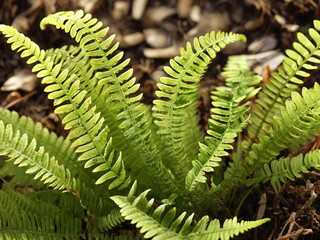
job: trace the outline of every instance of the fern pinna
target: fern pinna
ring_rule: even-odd
[[[316,136],[319,130],[320,87],[316,83],[312,89],[303,88],[301,95],[296,89],[310,70],[317,69],[320,41],[320,23],[316,20],[310,31],[311,40],[299,33],[298,42],[293,44],[294,50],[288,50],[281,69],[272,75],[271,84],[260,84],[260,77],[250,71],[245,56],[231,56],[222,74],[227,86],[217,88],[211,92],[212,106],[207,135],[203,137],[198,125],[198,113],[199,83],[208,66],[217,53],[228,44],[239,40],[246,41],[245,36],[233,33],[213,32],[197,38],[180,51],[182,55],[170,60],[170,66],[163,68],[168,75],[161,78],[153,107],[146,106],[140,102],[142,95],[137,93],[139,85],[133,76],[133,70],[128,68],[129,60],[122,60],[123,53],[118,51],[118,44],[112,44],[115,35],[106,37],[109,28],[101,28],[103,24],[89,14],[79,12],[59,12],[42,19],[41,28],[52,25],[70,34],[80,45],[42,51],[38,45],[12,27],[0,24],[0,31],[11,45],[12,49],[19,52],[46,86],[44,90],[53,101],[56,114],[60,115],[65,129],[69,131],[67,139],[50,132],[40,124],[13,111],[0,109],[0,153],[6,160],[0,171],[0,176],[9,180],[0,191],[1,212],[0,217],[0,236],[6,239],[33,239],[37,237],[45,239],[138,239],[142,238],[165,239],[229,239],[266,222],[268,218],[255,221],[238,221],[237,217],[231,218],[232,210],[225,207],[241,203],[237,200],[230,205],[228,196],[240,187],[253,186],[270,181],[276,192],[287,179],[292,180],[312,168],[319,169],[319,152],[316,151],[295,157],[279,156],[282,150],[293,145],[304,144],[297,138],[309,139]],[[140,233],[124,229],[127,235],[115,236],[111,229],[122,224],[126,219],[140,228]],[[248,126],[249,139],[242,141],[243,131]],[[225,213],[223,225],[218,219],[210,219]],[[237,147],[232,157],[228,159],[237,139]],[[147,200],[147,195],[151,188],[154,199]],[[30,186],[34,191],[24,191],[23,186]],[[252,101],[262,87],[261,93]],[[273,119],[270,114],[277,115]]]

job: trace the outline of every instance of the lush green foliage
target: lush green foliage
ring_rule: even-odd
[[[204,138],[198,126],[198,113],[199,83],[208,66],[217,53],[228,44],[238,40],[247,41],[242,34],[218,32],[195,38],[194,42],[181,49],[181,54],[170,61],[170,65],[164,68],[168,76],[161,78],[152,108],[141,103],[142,94],[138,94],[139,85],[133,76],[133,70],[128,68],[129,60],[122,60],[123,53],[117,50],[118,44],[112,45],[113,35],[106,37],[109,28],[101,28],[103,24],[89,14],[79,12],[58,12],[43,19],[41,29],[51,24],[71,35],[79,45],[44,51],[35,43],[12,27],[0,24],[0,31],[11,45],[12,49],[18,51],[42,80],[49,99],[53,100],[56,114],[60,115],[65,129],[69,131],[67,139],[50,132],[40,124],[27,117],[19,117],[16,112],[0,109],[0,155],[7,157],[0,171],[0,176],[7,180],[0,191],[0,237],[7,239],[136,239],[144,238],[163,239],[229,239],[264,223],[270,219],[240,222],[231,214],[235,209],[225,207],[241,205],[240,200],[229,197],[236,192],[245,195],[245,186],[255,186],[270,181],[275,191],[279,191],[282,183],[296,178],[313,168],[319,169],[320,151],[315,151],[294,157],[280,156],[280,152],[288,147],[303,145],[305,139],[311,139],[319,133],[320,88],[317,83],[311,89],[303,88],[300,95],[298,87],[320,61],[320,34],[320,22],[316,21],[309,31],[311,40],[299,32],[297,42],[293,44],[294,50],[287,50],[283,65],[272,77],[269,84],[260,84],[260,77],[250,71],[245,56],[230,57],[222,75],[225,79],[225,86],[216,88],[211,94],[212,106],[207,133]],[[121,224],[128,219],[141,231],[136,237],[127,229],[122,236],[109,235],[114,227]],[[244,128],[248,130],[248,138],[242,140]],[[153,197],[150,201],[146,197],[151,188]],[[221,226],[217,216],[226,219]],[[22,190],[27,185],[34,191]],[[229,158],[237,139],[237,147]],[[256,100],[251,99],[262,89]]]

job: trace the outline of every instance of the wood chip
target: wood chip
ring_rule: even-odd
[[[190,40],[194,38],[195,37],[206,34],[209,28],[211,32],[212,31],[224,31],[228,29],[231,23],[231,21],[228,13],[226,12],[215,12],[211,13],[207,12],[203,12],[201,16],[201,19],[197,25],[197,26],[192,29],[187,33],[190,38]]]
[[[248,47],[248,51],[251,53],[255,53],[268,51],[272,50],[276,48],[278,44],[277,39],[273,36],[270,35],[256,40],[251,43]]]
[[[176,14],[176,9],[171,8],[166,6],[159,6],[161,7],[152,8],[148,8],[146,11],[144,19],[146,24],[149,26],[151,26],[161,22],[165,19],[175,14]]]
[[[179,0],[178,3],[177,8],[178,14],[180,18],[187,18],[189,16],[193,2],[193,0]]]
[[[94,10],[98,9],[103,2],[102,0],[81,0],[79,1],[79,5],[82,9],[83,7],[84,12],[88,13],[92,13]]]
[[[267,66],[269,66],[271,72],[275,71],[283,61],[284,55],[280,50],[271,50],[273,51],[269,51],[256,54],[246,55],[248,61],[249,67],[253,69],[254,72],[258,74],[262,74],[263,69]]]
[[[113,19],[118,20],[122,19],[123,18],[128,15],[130,8],[130,3],[127,1],[115,1],[114,3],[114,7],[111,14],[112,14]]]
[[[168,32],[158,28],[148,28],[143,31],[147,44],[155,48],[161,48],[169,46],[171,44],[170,37]]]
[[[21,90],[29,92],[33,91],[35,88],[40,82],[39,80],[34,73],[32,73],[28,70],[27,69],[23,69],[23,70],[16,71],[14,75],[6,80],[1,88],[1,91],[8,91]]]
[[[149,0],[133,0],[132,9],[132,15],[133,19],[138,20],[140,20],[142,17],[145,11],[148,1]]]
[[[159,68],[154,71],[150,74],[151,79],[157,83],[159,83],[160,82],[160,78],[164,76],[166,76],[166,74],[164,70],[163,71],[163,66],[160,66]]]
[[[267,199],[266,193],[263,193],[260,198],[259,202],[258,203],[259,206],[257,214],[256,220],[262,219],[264,215],[266,207]]]
[[[30,24],[27,17],[23,16],[24,15],[20,15],[18,16],[14,19],[14,20],[12,24],[12,26],[18,30],[20,32],[24,32],[24,33],[29,31],[30,29]]]
[[[199,5],[196,5],[192,6],[189,17],[191,20],[191,21],[195,22],[199,22],[201,19],[201,9]]]
[[[292,32],[297,32],[299,29],[299,25],[295,24],[286,24],[282,27],[285,28],[287,31]]]
[[[165,48],[158,48],[154,49],[150,48],[145,48],[143,51],[145,57],[150,58],[162,58],[166,59],[175,57],[175,56],[179,55],[180,51],[180,46],[175,45]]]
[[[286,24],[286,20],[283,16],[276,14],[274,17],[275,21],[279,23],[281,25],[285,25]]]
[[[134,33],[128,34],[123,36],[119,36],[118,39],[120,43],[120,48],[125,48],[132,47],[138,45],[143,42],[145,38],[144,39],[144,34],[140,32],[136,32]]]

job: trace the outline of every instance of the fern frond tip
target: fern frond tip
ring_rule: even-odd
[[[245,43],[247,42],[247,37],[245,35],[241,34],[239,34],[240,38],[241,41]]]

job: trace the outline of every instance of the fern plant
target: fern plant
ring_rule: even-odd
[[[133,70],[128,68],[129,60],[122,60],[123,54],[117,50],[118,44],[112,44],[115,35],[106,37],[109,28],[102,28],[102,23],[88,14],[77,12],[61,12],[47,16],[41,21],[41,28],[51,25],[66,32],[78,42],[80,46],[66,46],[57,49],[41,50],[38,45],[12,27],[0,24],[0,31],[13,49],[19,52],[46,86],[44,90],[55,106],[55,113],[61,116],[63,126],[68,132],[68,138],[59,137],[28,117],[20,116],[14,111],[0,109],[0,155],[6,157],[0,170],[0,176],[5,180],[0,191],[0,236],[4,239],[138,239],[142,238],[163,239],[229,239],[267,222],[269,218],[253,221],[238,221],[237,210],[226,206],[240,206],[241,202],[231,198],[235,191],[250,186],[256,187],[269,181],[277,192],[282,183],[297,177],[313,168],[319,169],[319,150],[295,157],[281,156],[280,152],[291,145],[302,145],[305,139],[316,137],[319,131],[320,87],[316,83],[312,89],[302,88],[301,94],[298,87],[319,62],[320,22],[316,21],[310,31],[311,40],[299,32],[297,42],[293,44],[294,50],[286,50],[287,56],[278,72],[272,74],[271,83],[260,84],[261,78],[250,71],[245,56],[230,56],[222,74],[226,83],[224,87],[217,87],[211,94],[212,106],[207,133],[204,138],[198,125],[198,113],[199,83],[208,66],[220,50],[230,43],[246,39],[244,35],[232,33],[214,32],[194,39],[193,46],[189,42],[164,70],[168,75],[161,78],[152,108],[141,103],[142,94],[138,94],[139,85],[133,76]],[[123,225],[122,235],[116,236],[113,228],[123,224],[127,219],[140,228],[140,234],[131,232]],[[241,140],[245,135],[244,129],[248,129],[248,138]],[[155,198],[146,199],[150,191]],[[31,187],[32,191],[25,191],[25,186]],[[221,225],[218,217],[225,220]],[[260,91],[256,99],[251,99]]]

